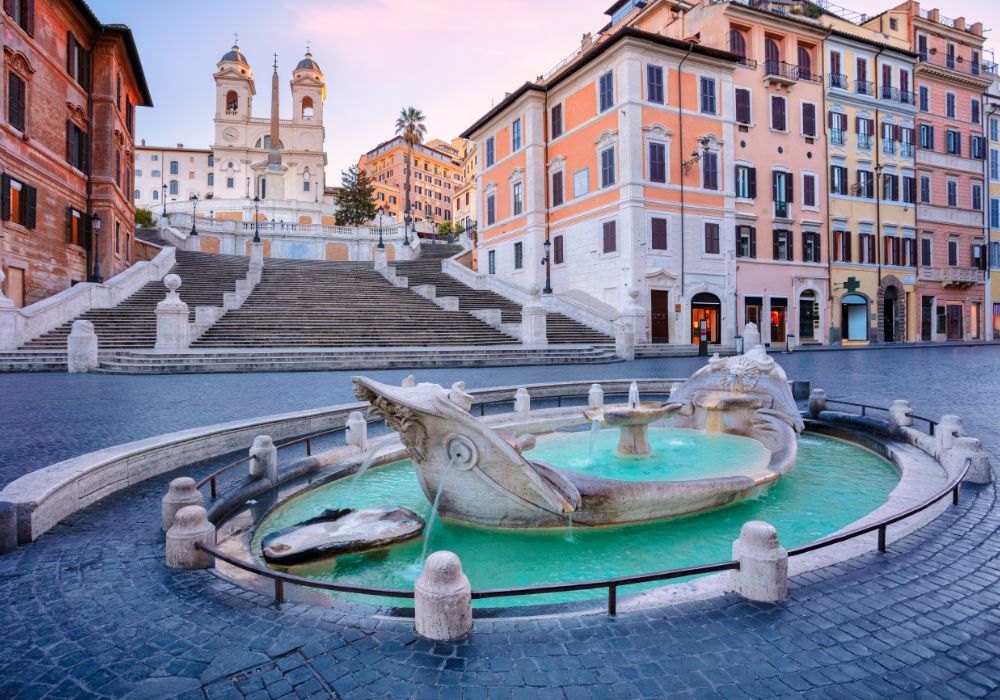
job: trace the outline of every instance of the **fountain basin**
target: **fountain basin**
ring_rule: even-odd
[[[658,402],[639,402],[634,405],[615,405],[585,410],[584,414],[589,421],[596,421],[620,429],[620,436],[617,449],[618,454],[635,456],[648,455],[651,450],[647,438],[647,429],[649,424],[674,412],[681,408],[680,404],[662,404]]]

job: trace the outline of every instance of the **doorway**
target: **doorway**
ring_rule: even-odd
[[[782,297],[771,297],[769,314],[770,318],[770,342],[773,344],[786,342],[787,324],[787,299]]]
[[[5,284],[6,290],[5,294],[14,304],[18,308],[22,308],[25,304],[25,270],[17,267],[8,267],[6,270],[6,279]]]
[[[895,324],[896,306],[898,299],[897,293],[895,287],[887,287],[883,296],[883,317],[882,321],[883,327],[883,336],[884,342],[888,343],[895,342]]]
[[[934,296],[921,296],[921,341],[928,341],[932,340],[934,312]]]
[[[701,322],[705,320],[708,341],[711,345],[720,343],[720,326],[721,302],[715,295],[703,292],[693,296],[691,313],[692,325],[691,342],[695,344],[699,343]]]
[[[868,341],[868,298],[858,294],[850,294],[842,297],[842,336],[845,341]]]
[[[810,290],[806,290],[800,295],[799,304],[799,338],[800,342],[815,340],[815,327],[818,326],[818,317],[816,295],[814,291]]]
[[[964,336],[963,331],[963,306],[960,304],[949,304],[946,311],[947,335],[947,340],[962,340]]]
[[[669,342],[669,292],[662,290],[650,290],[650,297],[651,323],[651,335],[653,343],[661,344]]]

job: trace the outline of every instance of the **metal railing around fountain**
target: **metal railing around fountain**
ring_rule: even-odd
[[[615,616],[617,612],[618,589],[625,586],[684,578],[741,569],[737,560],[719,562],[655,572],[588,581],[537,585],[527,587],[473,590],[472,599],[515,597],[573,591],[607,589],[607,613]],[[234,567],[272,581],[275,603],[285,603],[285,584],[334,592],[404,599],[414,599],[413,589],[388,589],[315,580],[269,569],[256,563],[244,561],[213,546],[197,543],[195,547]],[[787,550],[789,557],[798,556],[877,532],[877,548],[882,554],[887,551],[887,527],[921,513],[951,495],[953,505],[958,505],[961,485],[972,465],[971,459],[966,459],[962,469],[943,489],[909,509],[856,528]],[[279,449],[305,443],[311,455],[311,441],[346,430],[345,426],[305,436],[285,443]],[[888,408],[827,398],[827,403],[849,406],[860,409],[860,416],[867,416],[868,411],[889,412]],[[249,461],[248,457],[220,469],[199,482],[199,488],[227,470]],[[539,397],[556,401],[560,407],[564,399],[586,397],[581,393],[566,393]],[[938,422],[914,415],[914,419],[926,422],[931,436]],[[512,403],[513,399],[492,399],[481,402],[487,405]],[[627,392],[607,392],[605,396],[627,395]]]

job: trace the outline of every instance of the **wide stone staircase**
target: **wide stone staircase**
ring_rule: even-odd
[[[518,343],[515,339],[460,311],[448,311],[408,289],[397,287],[374,271],[371,262],[330,262],[278,259],[267,259],[260,282],[239,310],[231,311],[193,344],[192,348],[331,348],[510,345]]]
[[[473,289],[442,271],[442,261],[461,252],[461,246],[440,244],[425,244],[422,248],[421,257],[417,260],[391,263],[399,275],[407,277],[410,287],[423,284],[435,285],[437,297],[454,296],[459,298],[459,310],[464,311],[487,309],[500,309],[503,323],[519,323],[521,319],[521,306],[491,291]],[[560,314],[549,312],[546,318],[548,343],[563,344],[614,344],[613,338]]]
[[[152,349],[156,341],[156,305],[165,298],[167,291],[161,280],[147,284],[116,306],[109,309],[93,309],[78,317],[92,322],[98,338],[99,349]],[[224,293],[233,291],[237,280],[245,278],[249,262],[247,257],[183,251],[177,250],[176,263],[169,273],[181,276],[182,285],[179,291],[182,300],[188,304],[191,322],[195,317],[195,307],[199,305],[222,306]],[[68,322],[27,343],[24,350],[65,350],[72,323]]]

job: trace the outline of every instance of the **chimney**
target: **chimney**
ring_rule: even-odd
[[[144,138],[142,139],[141,140],[141,146],[145,147],[146,143]]]
[[[928,11],[928,15],[927,17],[928,21],[936,23],[940,23],[940,11],[937,7]]]
[[[954,19],[954,27],[959,30],[964,31],[966,28],[966,21],[964,17],[959,17]]]
[[[970,28],[971,33],[977,36],[983,36],[983,26],[982,22],[977,22],[972,24]]]
[[[179,149],[181,149],[184,147],[183,143],[179,143],[175,146]]]
[[[593,43],[592,32],[588,32],[582,35],[581,44],[581,50],[585,50],[590,47]]]

